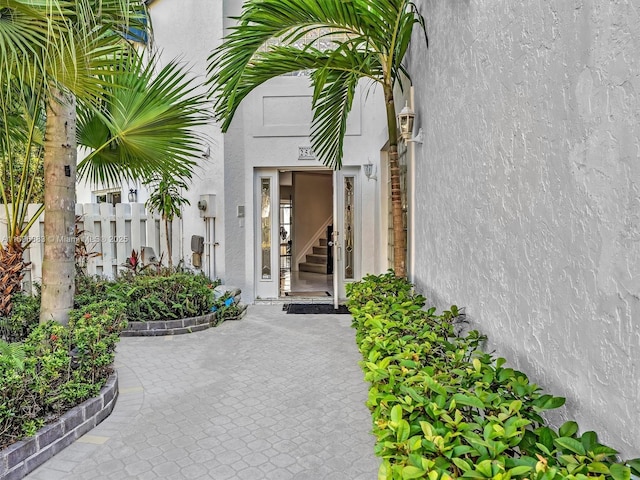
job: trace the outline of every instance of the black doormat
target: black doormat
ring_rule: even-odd
[[[285,296],[298,297],[330,297],[331,293],[327,291],[300,291],[298,292],[285,292]]]
[[[337,311],[332,304],[310,304],[292,303],[284,306],[288,314],[351,314],[345,305],[339,305]]]

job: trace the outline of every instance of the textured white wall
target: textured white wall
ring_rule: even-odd
[[[206,77],[207,59],[211,52],[220,42],[223,29],[223,0],[184,0],[177,2],[170,0],[156,0],[149,5],[154,31],[153,51],[160,53],[161,66],[177,59],[189,70],[189,74],[201,91],[207,91],[203,84]],[[197,208],[197,203],[201,195],[216,194],[218,216],[215,221],[216,239],[220,246],[216,247],[215,276],[226,279],[225,264],[225,211],[223,147],[223,137],[213,119],[209,124],[199,127],[209,148],[209,156],[195,159],[199,165],[189,188],[183,195],[190,201],[190,206],[184,206],[182,228],[179,234],[182,240],[174,249],[174,261],[183,257],[187,265],[191,265],[191,256],[190,241],[192,235],[206,236],[205,224]],[[203,153],[207,150],[203,145]]]
[[[539,0],[524,2],[508,0],[422,0],[417,2],[426,18],[430,36],[430,50],[416,37],[410,57],[419,123],[425,130],[425,144],[416,148],[416,195],[417,284],[440,307],[453,303],[465,307],[474,325],[490,336],[490,347],[525,371],[548,392],[568,398],[562,417],[576,419],[584,430],[593,429],[626,457],[640,457],[640,103],[640,4],[635,0]]]

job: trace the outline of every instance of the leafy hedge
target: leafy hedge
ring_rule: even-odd
[[[10,342],[20,341],[26,338],[29,334],[39,323],[40,307],[40,289],[38,288],[35,295],[31,295],[20,292],[12,295],[12,307],[11,314],[6,317],[0,316],[0,338]]]
[[[54,420],[70,408],[89,398],[97,395],[112,371],[115,345],[119,338],[119,333],[124,327],[124,304],[115,302],[100,302],[72,311],[68,327],[51,321],[35,327],[23,343],[8,343],[0,340],[0,449],[26,436],[33,434],[46,423]]]
[[[75,302],[77,307],[82,306],[100,299],[125,303],[125,317],[131,321],[146,321],[179,319],[202,315],[208,313],[213,305],[214,299],[213,288],[218,284],[203,275],[184,272],[179,272],[168,275],[142,274],[122,276],[116,281],[87,277],[79,277],[76,286]]]
[[[367,404],[372,412],[377,455],[383,458],[378,479],[406,479],[427,478],[432,480],[462,477],[474,479],[532,479],[541,480],[594,478],[628,480],[631,472],[640,475],[640,459],[620,463],[615,450],[599,443],[595,432],[580,433],[576,422],[567,422],[558,429],[548,426],[540,413],[564,405],[564,398],[545,394],[521,372],[506,366],[504,358],[495,358],[479,348],[485,338],[475,330],[459,336],[453,328],[462,315],[456,306],[438,316],[433,307],[425,311],[425,298],[413,292],[413,286],[389,273],[381,276],[368,276],[362,281],[348,286],[349,307],[353,316],[357,342],[363,357],[361,364],[370,387]]]

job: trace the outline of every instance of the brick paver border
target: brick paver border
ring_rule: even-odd
[[[125,337],[142,336],[154,336],[175,335],[191,333],[207,329],[216,324],[217,317],[215,312],[200,316],[174,320],[165,320],[167,321],[157,320],[144,322],[136,321],[130,321],[126,330],[121,332],[121,336]]]
[[[100,391],[99,395],[88,400],[66,412],[56,421],[43,427],[33,436],[15,443],[0,451],[0,480],[16,480],[21,479],[36,468],[99,424],[113,411],[118,395],[118,375],[114,371]]]

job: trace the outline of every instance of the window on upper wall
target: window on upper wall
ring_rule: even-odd
[[[147,14],[143,9],[139,13],[139,18],[136,18],[131,22],[135,25],[129,26],[128,30],[123,35],[125,39],[139,44],[146,45],[148,44],[148,19]]]
[[[112,189],[110,190],[103,190],[94,192],[95,203],[109,203],[114,206],[119,203],[122,203],[122,194],[121,190],[117,189]]]
[[[341,42],[347,38],[347,34],[342,31],[334,29],[320,28],[309,31],[295,41],[285,41],[286,34],[279,38],[268,41],[260,50],[265,51],[273,46],[286,45],[290,45],[299,48],[303,48],[308,45],[312,45],[320,51],[330,50],[336,46],[336,41]],[[308,76],[311,72],[307,70],[286,73],[282,76]]]

